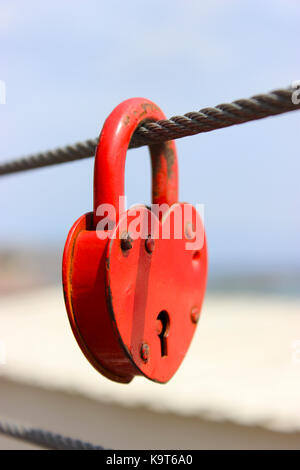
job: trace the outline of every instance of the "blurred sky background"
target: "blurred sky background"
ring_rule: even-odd
[[[122,100],[136,96],[146,97],[157,103],[168,117],[282,87],[300,79],[299,46],[300,5],[297,0],[234,1],[230,0],[205,2],[192,0],[136,1],[56,0],[44,1],[0,0],[0,79],[6,82],[6,105],[0,105],[0,161],[94,137],[98,134],[107,115]],[[235,272],[300,271],[300,154],[299,135],[300,113],[289,114],[183,139],[177,141],[180,173],[180,200],[205,204],[205,217],[212,276],[218,272],[230,273]],[[0,178],[0,210],[1,216],[0,247],[14,249],[55,246],[62,250],[69,229],[78,216],[92,209],[93,160],[82,161]],[[146,148],[128,151],[126,171],[126,190],[129,203],[150,202],[150,166]]]

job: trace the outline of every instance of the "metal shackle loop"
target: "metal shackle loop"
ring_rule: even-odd
[[[125,176],[125,164],[127,151],[132,137],[136,129],[145,122],[154,122],[165,118],[163,112],[152,102],[143,98],[131,98],[118,105],[107,118],[102,129],[96,150],[94,172],[94,227],[103,218],[97,215],[97,208],[103,204],[112,204],[116,211],[116,219],[112,222],[117,223],[120,215],[125,211],[124,207],[119,207],[120,196],[124,196]],[[149,145],[152,169],[152,204],[161,204],[165,203],[170,206],[178,201],[178,168],[176,147],[174,141],[169,141],[162,143]]]

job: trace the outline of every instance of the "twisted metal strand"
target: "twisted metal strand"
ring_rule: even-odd
[[[136,130],[130,143],[129,149],[179,138],[243,123],[300,109],[300,104],[293,104],[292,99],[293,88],[275,90],[267,94],[256,95],[248,99],[240,99],[230,103],[221,104],[215,107],[204,108],[197,112],[189,112],[182,116],[175,116],[170,119],[161,120],[156,122],[146,122]],[[0,175],[8,174],[86,158],[93,156],[98,142],[97,138],[53,150],[32,155],[0,164]]]
[[[156,122],[146,123],[137,129],[132,139],[131,146],[136,147],[152,143],[157,143],[166,140],[170,140],[222,128],[255,120],[295,110],[300,109],[300,104],[293,104],[292,99],[293,88],[275,90],[267,94],[256,95],[248,99],[242,99],[229,103],[220,104],[213,108],[206,108],[202,109],[198,112],[189,112],[182,116],[175,116],[167,120],[161,120]]]
[[[23,171],[39,168],[52,165],[73,161],[90,157],[94,154],[98,139],[90,139],[83,142],[79,142],[73,145],[69,145],[65,147],[55,149],[51,151],[42,152],[7,162],[0,165],[0,175],[8,174]]]
[[[32,443],[51,450],[104,450],[104,448],[100,446],[96,446],[92,444],[79,440],[67,437],[54,433],[40,429],[21,426],[5,422],[0,422],[0,433],[15,438]]]

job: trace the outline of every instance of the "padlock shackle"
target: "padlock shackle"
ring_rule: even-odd
[[[120,215],[124,212],[124,207],[119,207],[119,197],[124,196],[125,178],[125,164],[127,151],[132,137],[137,127],[147,121],[155,121],[165,119],[163,112],[152,102],[143,98],[131,98],[118,105],[107,118],[102,129],[96,150],[94,172],[94,227],[102,218],[96,214],[97,208],[103,204],[112,204],[116,211],[116,218],[115,223],[117,223]],[[176,147],[174,141],[170,141],[149,146],[152,166],[152,203],[157,204],[165,203],[170,206],[178,201],[178,168]]]

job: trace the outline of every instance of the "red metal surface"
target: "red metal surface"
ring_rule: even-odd
[[[124,179],[126,154],[132,136],[136,128],[144,121],[154,121],[166,118],[162,112],[153,102],[140,98],[126,100],[114,109],[105,122],[100,137],[96,153],[94,172],[94,215],[101,204],[112,204],[115,208],[119,207],[119,196],[124,195]],[[174,141],[149,146],[152,166],[152,202],[158,204],[166,203],[170,206],[178,201],[178,176],[176,147]],[[99,217],[95,216],[95,225],[99,221]],[[120,207],[120,214],[124,211],[124,207]]]
[[[109,239],[99,240],[95,228],[102,217],[96,213],[100,204],[112,204],[118,209],[119,197],[124,195],[124,179],[126,152],[135,129],[143,121],[165,119],[163,114],[156,105],[145,99],[138,98],[123,102],[113,111],[104,124],[96,152],[94,180],[94,212],[84,215],[76,221],[69,233],[65,247],[63,261],[63,281],[66,307],[73,332],[84,354],[97,370],[110,379],[125,383],[130,382],[135,375],[141,375],[163,384],[172,377],[183,360],[192,339],[199,317],[205,291],[207,271],[207,254],[205,236],[203,246],[199,251],[186,250],[186,242],[191,240],[192,230],[187,231],[182,220],[183,239],[176,239],[173,222],[177,213],[184,206],[178,202],[177,157],[174,142],[150,146],[152,169],[152,200],[158,204],[167,203],[170,207],[159,220],[147,207],[140,206],[136,214],[125,213],[124,206],[112,221],[110,235],[114,235]],[[149,224],[152,236],[146,240],[142,238],[120,240],[120,236],[138,216],[141,231]],[[195,208],[191,208],[191,221],[187,224],[192,227],[196,222],[203,228],[200,217]],[[163,229],[170,221],[170,239],[162,238]]]

